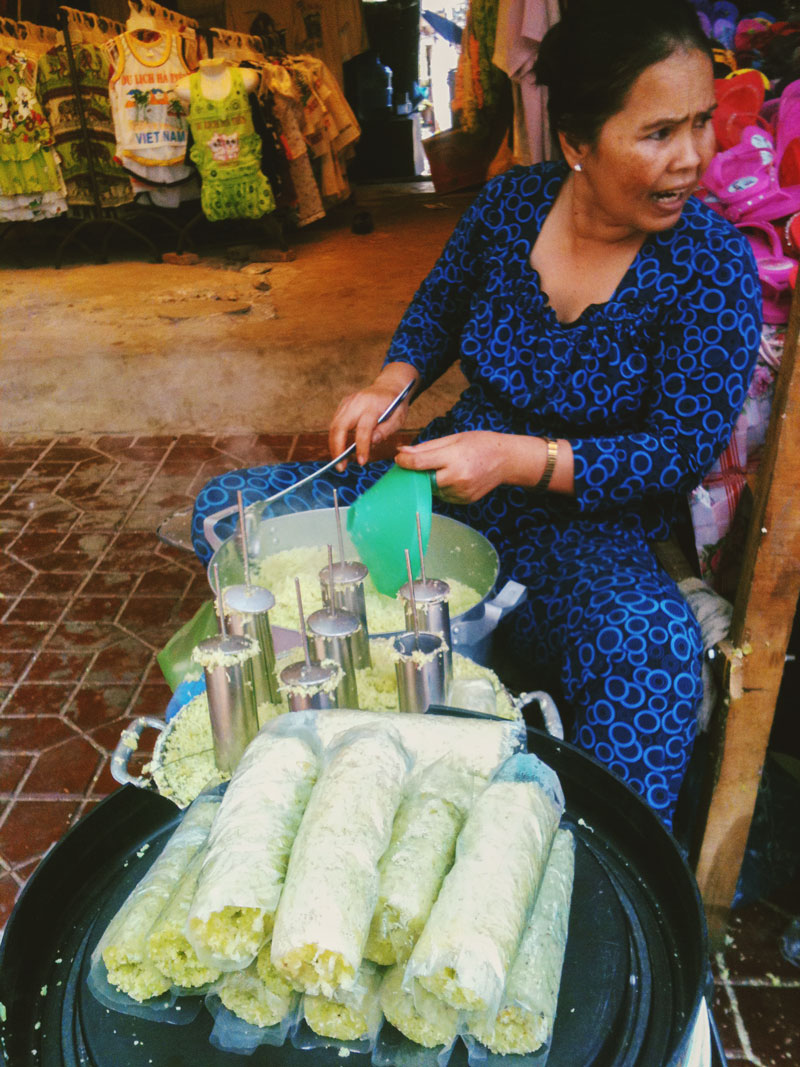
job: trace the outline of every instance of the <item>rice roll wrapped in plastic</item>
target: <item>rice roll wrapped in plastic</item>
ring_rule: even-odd
[[[422,931],[445,876],[453,863],[457,838],[476,791],[476,778],[445,759],[412,776],[394,822],[390,844],[379,863],[379,895],[365,950],[365,957],[381,965],[405,963]]]
[[[395,732],[413,760],[416,770],[445,758],[450,758],[469,772],[488,779],[510,755],[525,748],[525,726],[523,721],[490,721],[443,715],[413,715],[397,712],[379,712],[346,709],[338,710],[305,711],[298,713],[302,721],[318,732],[324,748],[328,747],[347,730],[372,726]]]
[[[187,936],[201,961],[222,971],[237,970],[249,965],[270,935],[294,838],[318,772],[318,753],[315,740],[306,730],[297,731],[289,720],[282,719],[265,727],[247,747],[226,790],[211,836],[187,922]]]
[[[552,1035],[567,939],[571,898],[574,878],[574,838],[569,830],[559,829],[556,834],[534,908],[509,976],[502,1007],[496,1018],[487,1024],[486,1018],[471,1023],[470,1032],[493,1052],[504,1054],[529,1054],[549,1042]]]
[[[454,865],[446,877],[426,925],[412,953],[406,970],[406,981],[415,981],[456,1009],[495,1015],[499,1009],[504,987],[528,921],[564,806],[563,794],[557,776],[534,755],[512,755],[476,799],[459,838]]]
[[[104,932],[93,955],[93,963],[100,957],[105,965],[109,984],[140,1003],[169,991],[172,981],[156,965],[150,956],[148,945],[149,934],[178,887],[185,872],[206,844],[213,821],[220,806],[218,797],[200,796],[189,808],[162,851],[148,871],[129,895]]]
[[[286,977],[276,968],[271,959],[271,942],[267,942],[259,951],[255,963],[257,975],[266,988],[280,996],[284,996],[296,991]]]
[[[253,961],[246,969],[224,973],[213,989],[223,1005],[239,1018],[253,1025],[264,1028],[278,1025],[296,1006],[299,995],[286,984],[281,993],[266,984],[259,975],[256,961]]]
[[[150,958],[155,965],[175,986],[187,989],[195,989],[217,981],[221,971],[202,963],[186,937],[185,930],[189,910],[196,890],[200,870],[205,858],[204,848],[193,859],[182,876],[175,890],[149,934],[147,946]]]
[[[382,1023],[382,1011],[380,1005],[380,990],[383,973],[372,963],[364,962],[358,973],[353,989],[338,994],[336,1000],[319,995],[305,994],[303,1001],[303,1014],[310,1028],[318,1035],[346,1042],[362,1039],[374,1039]]]
[[[378,861],[389,844],[394,817],[401,800],[410,760],[396,736],[384,730],[356,730],[343,736],[326,755],[326,763],[315,786],[294,844],[273,932],[271,960],[292,983],[306,993],[330,997],[354,987],[378,894]]]
[[[458,1012],[427,991],[418,987],[413,994],[403,987],[405,967],[399,963],[385,972],[380,994],[380,1003],[385,1018],[401,1033],[412,1041],[425,1047],[450,1046],[456,1037],[459,1018]]]

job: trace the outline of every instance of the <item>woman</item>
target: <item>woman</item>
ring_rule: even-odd
[[[557,131],[565,162],[515,169],[489,182],[469,208],[403,318],[375,383],[342,401],[329,429],[332,455],[354,434],[359,467],[316,482],[302,502],[288,498],[286,508],[328,505],[334,484],[347,504],[387,468],[368,461],[373,445],[405,423],[407,403],[381,428],[377,416],[409,380],[421,392],[458,358],[470,385],[450,412],[427,426],[414,445],[400,448],[396,461],[406,468],[434,470],[438,491],[437,509],[480,529],[499,551],[502,575],[527,585],[528,600],[507,622],[503,647],[539,686],[553,688],[572,721],[572,738],[627,782],[669,825],[695,735],[695,712],[701,696],[701,645],[698,625],[677,589],[656,561],[649,542],[668,536],[680,501],[702,478],[724,446],[746,395],[760,336],[760,300],[755,266],[745,238],[691,195],[713,153],[714,89],[709,45],[685,0],[572,0],[564,18],[542,41],[535,75],[549,90],[550,125]],[[288,465],[222,476],[200,495],[196,520],[234,500],[239,487],[248,503],[294,480],[306,467]]]

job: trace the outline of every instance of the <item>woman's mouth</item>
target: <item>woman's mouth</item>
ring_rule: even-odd
[[[659,191],[651,194],[651,199],[658,205],[667,209],[673,209],[678,207],[682,207],[690,192],[689,188],[683,187],[684,188]]]

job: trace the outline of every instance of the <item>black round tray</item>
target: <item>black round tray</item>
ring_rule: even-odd
[[[672,839],[645,805],[602,767],[571,746],[530,729],[528,746],[558,772],[568,801],[565,822],[576,835],[576,876],[557,1020],[547,1067],[668,1067],[679,1062],[698,1010],[706,976],[705,929],[695,884]],[[189,1025],[175,1026],[108,1010],[95,1000],[86,985],[90,955],[110,918],[156,857],[181,816],[171,801],[128,785],[107,798],[59,842],[30,879],[10,919],[0,950],[0,999],[6,1007],[6,1020],[0,1029],[0,1055],[7,1067],[205,1067],[231,1067],[235,1064],[324,1067],[342,1064],[337,1049],[300,1051],[287,1042],[280,1048],[263,1046],[247,1059],[216,1049],[207,1041],[214,1022],[204,1007]],[[451,1061],[452,1067],[465,1067],[466,1051],[459,1043]],[[369,1056],[352,1054],[347,1061],[357,1067],[369,1064]]]

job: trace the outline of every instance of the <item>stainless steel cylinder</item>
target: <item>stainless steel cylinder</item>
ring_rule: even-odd
[[[444,704],[448,687],[443,639],[437,634],[420,632],[418,636],[411,632],[399,635],[394,639],[395,665],[400,711],[424,713],[431,704]]]
[[[359,707],[356,675],[355,654],[356,641],[361,631],[360,619],[353,613],[323,609],[311,614],[306,621],[318,660],[332,660],[340,665],[343,673],[342,679],[337,689],[338,707],[355,709]]]
[[[450,587],[447,582],[439,579],[415,580],[413,584],[414,601],[416,605],[416,627],[414,617],[414,610],[408,582],[399,589],[399,594],[403,599],[407,631],[417,630],[441,635],[446,645],[445,656],[448,686],[452,678],[452,641],[449,608]]]
[[[284,668],[280,674],[281,685],[286,691],[290,711],[321,710],[338,707],[337,698],[337,686],[333,684],[339,669],[317,663],[307,664],[301,661]]]
[[[333,565],[334,593],[335,602],[333,606],[337,611],[352,613],[357,616],[361,624],[361,630],[355,639],[355,667],[360,668],[372,666],[369,645],[369,632],[367,622],[364,582],[369,572],[367,568],[359,562],[338,562]],[[324,607],[330,607],[330,582],[329,569],[326,565],[319,573],[323,603]]]
[[[195,651],[194,658],[204,669],[216,765],[223,774],[232,774],[249,742],[255,737],[259,730],[252,665],[259,653],[258,645],[252,638],[240,635],[216,636],[200,642]]]
[[[279,696],[275,668],[275,652],[268,613],[275,603],[275,598],[268,589],[258,586],[234,585],[224,589],[223,598],[229,629],[232,634],[248,636],[254,639],[259,647],[259,655],[253,666],[253,672],[257,706],[266,702],[278,704]]]

